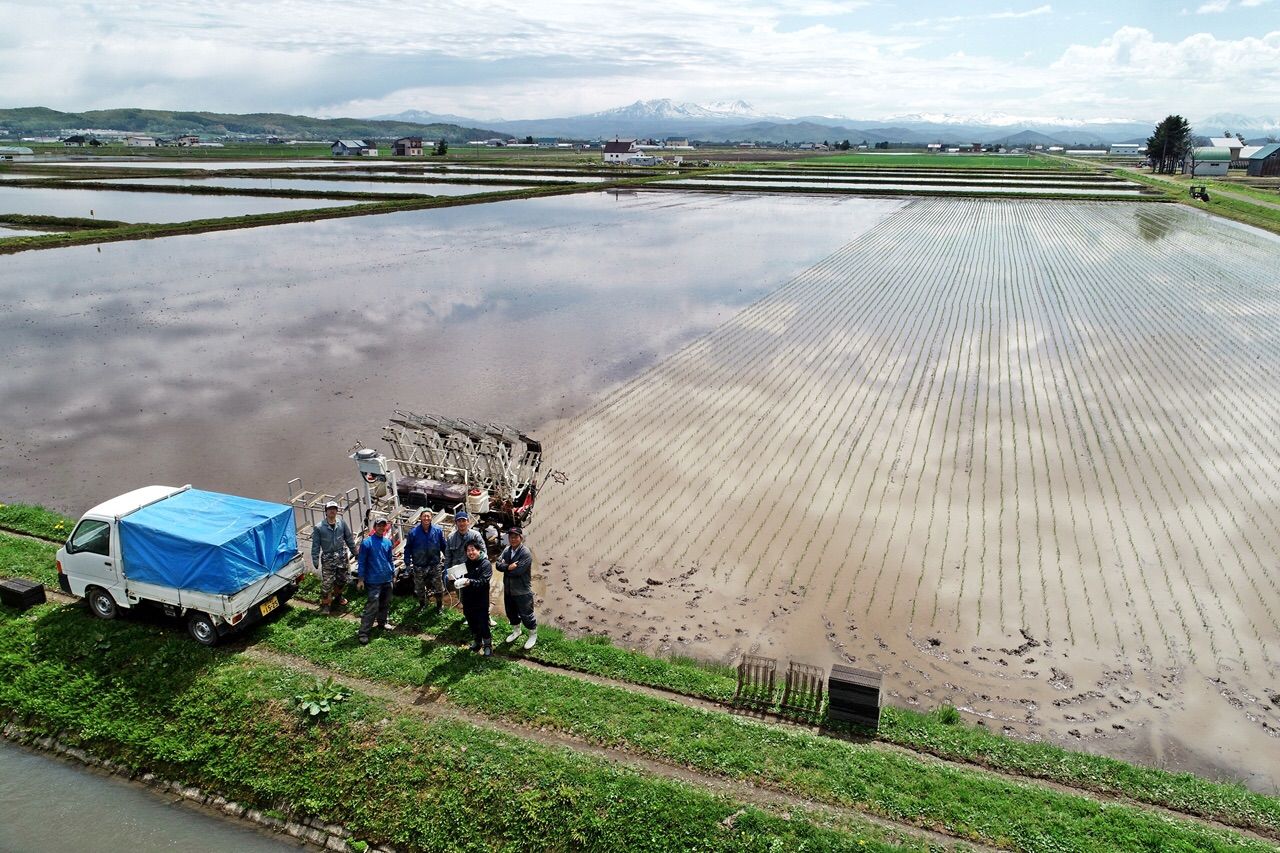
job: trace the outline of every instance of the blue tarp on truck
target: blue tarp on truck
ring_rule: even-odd
[[[220,595],[231,595],[283,568],[298,553],[292,508],[283,505],[190,488],[119,519],[124,574],[131,580]]]

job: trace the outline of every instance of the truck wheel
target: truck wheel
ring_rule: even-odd
[[[188,632],[195,641],[206,646],[215,646],[219,639],[218,633],[211,617],[203,613],[196,612],[191,614],[187,622]]]
[[[106,620],[115,619],[118,614],[118,607],[111,595],[106,591],[97,587],[91,587],[87,592],[86,596],[90,610],[97,617]]]

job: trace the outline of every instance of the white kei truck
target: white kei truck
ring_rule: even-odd
[[[214,646],[224,635],[256,623],[275,611],[296,592],[304,571],[291,507],[187,487],[146,486],[103,502],[84,514],[56,555],[59,587],[66,593],[86,598],[90,612],[103,619],[114,619],[122,609],[157,607],[169,616],[184,620],[191,637],[203,645]]]

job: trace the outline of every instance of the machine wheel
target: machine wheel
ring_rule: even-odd
[[[217,644],[219,637],[217,629],[211,617],[204,613],[194,611],[187,620],[188,632],[195,641],[205,646],[213,646]]]
[[[112,596],[106,590],[96,587],[90,587],[86,595],[90,611],[99,618],[106,620],[115,619],[118,614],[118,607]]]

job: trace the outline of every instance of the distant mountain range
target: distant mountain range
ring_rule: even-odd
[[[876,120],[861,120],[843,116],[780,116],[757,111],[747,101],[737,100],[702,105],[657,98],[599,112],[559,118],[515,120],[481,119],[416,110],[367,118],[323,118],[271,113],[238,114],[132,109],[61,112],[42,107],[0,109],[0,131],[13,135],[54,135],[70,129],[100,129],[171,136],[189,132],[210,138],[241,135],[316,140],[369,137],[383,141],[410,134],[458,143],[495,137],[585,139],[678,137],[707,142],[790,143],[850,140],[853,144],[885,142],[910,144],[983,142],[1011,145],[1058,144],[1069,146],[1145,141],[1156,122],[1125,120],[1084,121],[1065,118],[1024,119],[993,112],[975,115],[911,114]],[[1280,134],[1280,119],[1221,113],[1193,122],[1195,134],[1206,136],[1240,133],[1254,143]]]
[[[290,139],[329,140],[339,138],[364,138],[389,139],[409,135],[460,142],[493,137],[497,131],[464,126],[454,122],[420,122],[408,120],[380,120],[346,118],[324,119],[275,113],[234,114],[136,109],[118,109],[68,113],[41,107],[0,109],[0,128],[14,135],[55,135],[69,129],[111,130],[169,136],[191,133],[212,138],[229,135],[274,136]]]
[[[373,117],[378,120],[405,121],[447,121],[463,125],[488,127],[514,136],[555,137],[589,139],[620,137],[687,137],[704,141],[809,142],[845,140],[859,143],[1000,142],[1013,145],[1048,144],[1078,145],[1145,141],[1157,122],[1121,119],[1083,120],[1059,117],[1020,118],[996,112],[971,115],[916,113],[875,120],[833,115],[781,116],[758,111],[743,99],[703,105],[656,98],[593,113],[557,118],[516,120],[488,119],[415,111]],[[1212,137],[1226,130],[1248,136],[1263,137],[1280,133],[1280,119],[1218,114],[1193,123],[1197,133]]]

